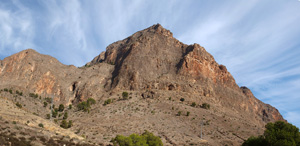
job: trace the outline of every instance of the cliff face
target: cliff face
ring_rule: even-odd
[[[186,45],[175,39],[170,31],[157,24],[138,32],[123,40],[113,43],[106,48],[106,51],[97,56],[83,67],[68,66],[62,64],[54,58],[47,55],[42,55],[31,49],[25,50],[6,58],[0,62],[0,88],[12,88],[27,92],[37,93],[43,97],[54,96],[55,102],[67,104],[76,103],[91,97],[101,101],[114,96],[122,91],[134,92],[137,97],[157,99],[162,102],[167,102],[166,98],[185,98],[188,102],[187,106],[193,102],[208,103],[214,108],[214,112],[210,113],[215,121],[217,118],[219,123],[214,125],[217,131],[224,135],[217,126],[222,127],[222,120],[234,120],[239,119],[245,122],[240,126],[251,125],[255,125],[255,127],[262,127],[268,122],[272,122],[278,120],[284,120],[276,108],[264,103],[257,99],[247,87],[239,87],[230,73],[225,66],[217,63],[211,54],[198,44]],[[258,134],[255,130],[248,130],[251,132],[241,135],[248,136],[252,132]],[[225,115],[229,115],[230,119],[225,119]],[[201,115],[203,111],[197,111]],[[242,141],[237,139],[232,141]],[[221,114],[223,118],[219,119]]]

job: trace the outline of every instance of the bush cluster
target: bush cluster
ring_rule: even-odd
[[[73,124],[73,123],[70,119],[68,123],[66,120],[62,120],[60,127],[61,125],[61,127],[66,129],[71,127]]]
[[[77,107],[79,111],[82,110],[85,112],[88,111],[89,112],[91,105],[95,104],[97,102],[92,98],[88,98],[88,100],[86,101],[84,101],[78,104]]]
[[[199,107],[206,109],[210,109],[210,104],[206,103],[204,103]]]
[[[38,94],[33,93],[29,93],[29,96],[34,98],[38,98]]]
[[[16,94],[20,95],[21,97],[23,94],[23,93],[17,90],[16,89]]]
[[[112,99],[108,99],[104,101],[104,105],[106,105],[112,103]]]
[[[163,146],[163,144],[160,138],[159,137],[154,135],[154,134],[147,131],[145,131],[142,135],[134,134],[132,134],[128,137],[122,135],[118,135],[110,141],[115,145],[124,146]]]
[[[243,146],[300,146],[300,136],[299,129],[295,126],[291,124],[280,121],[278,121],[274,123],[269,123],[265,126],[266,128],[263,135],[257,137],[253,137],[253,136],[247,139],[242,145]]]

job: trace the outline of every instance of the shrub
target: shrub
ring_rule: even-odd
[[[48,103],[46,102],[43,103],[45,108],[46,106],[47,108]]]
[[[56,111],[52,111],[52,117],[56,118],[58,114],[58,112]]]
[[[62,120],[61,125],[59,125],[63,128],[67,129],[68,128],[68,124],[66,120]]]
[[[16,104],[17,107],[22,108],[22,106],[18,101]]]
[[[46,102],[51,103],[52,101],[52,99],[48,97],[46,97],[45,100]]]
[[[68,123],[68,128],[72,127],[73,125],[73,123],[71,119]]]
[[[124,146],[163,146],[162,142],[160,138],[147,131],[145,131],[142,135],[134,134],[132,134],[128,137],[120,135],[118,135],[110,141],[115,145]]]
[[[63,119],[67,119],[68,117],[68,112],[65,112],[64,115]]]
[[[20,95],[21,97],[23,94],[23,93],[17,90],[16,89],[16,94]]]
[[[179,111],[178,110],[177,116],[181,116],[181,113],[183,112]]]
[[[38,94],[33,93],[29,93],[29,96],[34,98],[38,98]]]
[[[90,105],[92,105],[96,103],[96,101],[92,98],[88,98],[87,100],[87,104]]]
[[[104,105],[106,105],[112,103],[112,100],[111,99],[107,99],[106,101],[105,99]]]
[[[6,88],[3,90],[6,92],[8,92],[8,89]]]
[[[60,104],[58,110],[58,111],[62,112],[64,109],[64,105],[62,104]]]
[[[184,98],[180,98],[180,100],[182,103],[185,99]]]
[[[88,106],[87,102],[84,101],[80,103],[77,105],[78,110],[81,111],[79,110],[87,111],[89,107],[89,104]]]
[[[14,124],[16,124],[16,121],[11,122]]]
[[[122,95],[123,100],[127,100],[128,98],[128,92],[123,92]]]
[[[46,117],[46,119],[50,119],[50,114],[47,114]]]
[[[269,123],[265,126],[266,128],[263,135],[258,137],[253,137],[253,136],[249,138],[244,142],[242,146],[263,146],[267,145],[278,146],[299,146],[300,144],[300,134],[299,129],[295,126],[291,124],[280,121],[278,121],[274,123]]]
[[[70,104],[69,107],[69,109],[72,109],[72,104]]]
[[[38,126],[42,128],[44,128],[44,125],[41,123],[40,122]]]
[[[208,103],[204,103],[199,107],[206,109],[210,109],[210,105]]]
[[[196,105],[196,103],[194,102],[190,105],[193,107],[197,106]]]
[[[9,89],[9,93],[12,94],[13,94],[11,89]]]
[[[189,110],[186,115],[187,116],[191,115],[190,114]]]

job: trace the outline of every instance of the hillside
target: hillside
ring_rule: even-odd
[[[110,140],[118,134],[127,135],[134,133],[142,133],[147,130],[161,137],[164,145],[239,145],[250,136],[262,134],[266,123],[284,119],[277,109],[258,100],[247,87],[239,87],[226,67],[217,63],[212,56],[200,44],[187,45],[175,39],[170,31],[157,24],[136,33],[123,40],[118,41],[108,46],[105,52],[101,53],[83,67],[67,66],[50,56],[41,54],[31,49],[25,50],[1,60],[0,65],[0,74],[1,104],[8,106],[14,106],[18,101],[22,105],[21,109],[17,108],[2,110],[0,114],[2,120],[12,121],[20,119],[13,115],[6,116],[6,112],[11,113],[22,110],[31,116],[26,117],[34,116],[39,121],[31,125],[23,122],[29,120],[23,117],[21,122],[24,126],[37,130],[41,128],[36,126],[39,122],[45,123],[45,130],[51,133],[48,127],[57,127],[54,131],[62,135],[70,132],[78,139],[78,141],[96,145],[108,145]],[[73,120],[73,126],[66,130],[58,127],[63,117],[57,117],[58,124],[45,118],[50,113],[49,104],[45,108],[43,104],[48,98],[53,96],[56,108],[62,103],[67,107],[73,104],[73,109],[66,109],[62,114],[68,110],[68,120]],[[92,105],[88,113],[75,109],[77,104],[89,98],[96,99],[96,104]],[[203,141],[201,137],[201,123],[203,123]],[[125,92],[130,94],[125,98],[121,95]],[[112,103],[104,104],[110,98]],[[39,97],[30,97],[34,93]],[[50,140],[51,134],[46,134]],[[9,88],[12,92],[4,91]],[[17,94],[22,91],[22,95]]]

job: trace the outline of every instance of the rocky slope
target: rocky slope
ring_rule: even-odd
[[[86,140],[95,143],[108,144],[110,139],[118,134],[128,135],[134,132],[139,133],[148,130],[160,136],[165,145],[202,145],[240,145],[248,136],[262,134],[265,123],[283,119],[277,109],[256,99],[250,90],[246,87],[238,87],[234,79],[224,65],[218,64],[206,50],[198,44],[186,45],[175,39],[170,31],[157,24],[138,32],[123,40],[113,43],[107,47],[106,51],[97,56],[83,67],[68,66],[62,64],[54,58],[40,54],[31,49],[25,50],[6,58],[0,62],[0,90],[5,88],[24,92],[21,97],[1,91],[1,95],[9,98],[13,98],[13,102],[21,101],[25,104],[30,104],[28,98],[29,93],[37,93],[41,98],[33,100],[38,103],[36,108],[26,107],[22,108],[34,112],[40,112],[39,116],[45,118],[45,114],[50,111],[42,107],[43,98],[54,96],[55,104],[76,104],[89,98],[96,98],[97,104],[92,106],[90,113],[83,113],[74,109],[69,111],[70,117],[74,122],[73,131],[85,135]],[[204,142],[200,138],[200,122],[204,122]],[[121,100],[121,95],[124,91],[129,92],[131,99]],[[106,99],[113,99],[114,103],[104,106],[103,104]],[[202,104],[209,104],[211,108],[205,108]]]

